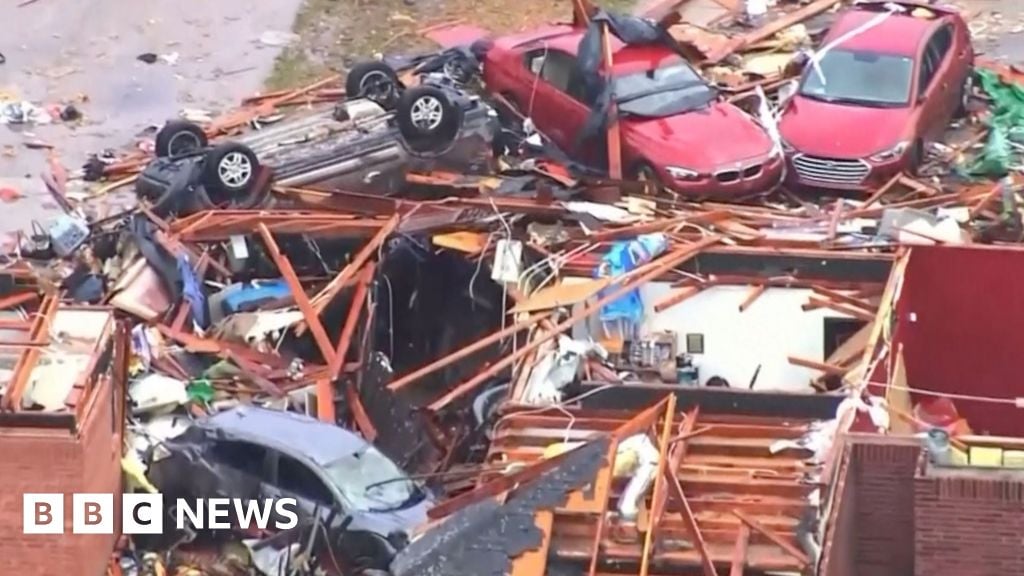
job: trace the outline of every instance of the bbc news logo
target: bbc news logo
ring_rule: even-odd
[[[295,498],[252,500],[221,498],[199,499],[176,499],[169,514],[165,513],[163,494],[122,494],[121,499],[121,534],[163,534],[165,517],[173,517],[177,529],[229,529],[233,527],[285,530],[294,528],[298,525],[297,502]],[[115,494],[104,493],[72,494],[72,534],[114,534],[116,509],[114,505]],[[32,493],[23,495],[23,533],[28,534],[63,534],[65,530],[65,495],[57,493]]]

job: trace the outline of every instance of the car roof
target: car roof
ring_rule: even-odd
[[[613,69],[615,75],[645,71],[663,66],[672,62],[681,62],[682,58],[669,48],[661,45],[635,46],[627,45],[613,35],[609,35],[612,52]],[[578,48],[585,32],[584,28],[574,28],[568,25],[556,25],[539,29],[532,32],[511,37],[511,47],[522,49],[528,44],[536,44],[537,48],[545,45],[551,49],[562,51],[574,56],[578,56]]]
[[[841,43],[836,48],[902,56],[915,57],[942,15],[937,13],[935,18],[925,18],[913,16],[906,14],[893,14],[878,24],[855,34]],[[880,16],[879,11],[853,9],[842,14],[833,25],[824,41],[823,46],[846,34],[850,33],[865,25],[871,20]]]
[[[322,466],[330,463],[366,447],[367,442],[355,434],[340,427],[301,414],[246,405],[220,412],[197,422],[201,428],[221,432],[233,439],[247,441],[276,449],[286,453],[301,455]]]

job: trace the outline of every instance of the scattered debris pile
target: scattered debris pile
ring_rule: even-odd
[[[709,171],[657,163],[653,150],[631,150],[634,134],[644,135],[636,107],[609,88],[573,95],[588,104],[579,121],[604,123],[605,162],[569,146],[569,132],[546,109],[495,91],[489,69],[518,48],[500,40],[445,47],[446,28],[431,27],[445,49],[437,54],[370,63],[341,83],[333,76],[304,88],[257,96],[218,118],[171,121],[132,154],[99,154],[77,175],[46,178],[66,214],[21,236],[3,272],[2,329],[15,349],[0,396],[11,425],[80,414],[96,379],[70,376],[105,366],[128,396],[110,440],[125,445],[121,465],[129,491],[254,500],[294,496],[299,501],[296,527],[276,533],[269,529],[172,530],[120,546],[110,574],[445,574],[650,574],[652,569],[812,572],[821,560],[844,453],[840,435],[859,414],[877,431],[888,431],[889,406],[864,391],[876,371],[907,246],[990,244],[1013,250],[1024,239],[1019,194],[1022,88],[1018,71],[979,61],[964,97],[968,113],[883,181],[863,195],[790,188],[786,173],[804,156],[780,135],[780,119],[794,88],[829,48],[814,53],[842,2],[819,0],[801,6],[781,1],[772,15],[754,7],[746,24],[725,20],[710,30],[679,22],[676,3],[654,3],[639,18],[611,15],[574,2],[575,27],[563,26],[531,53],[531,81],[601,80],[623,49],[665,50],[701,71],[676,91],[699,85],[701,102],[757,137],[765,159]],[[902,3],[902,8],[866,7],[871,22],[901,15],[926,21],[954,17],[940,9]],[[939,421],[949,412],[951,438],[970,430],[953,407],[920,404],[907,419]],[[121,214],[102,214],[96,201],[132,186],[139,203]],[[41,110],[8,103],[2,121],[47,121]],[[548,77],[548,49],[585,62]],[[757,189],[748,195],[704,194],[739,182]],[[642,85],[632,103],[662,93]],[[807,338],[777,337],[790,324]],[[650,117],[685,118],[690,109]],[[907,142],[883,162],[912,151]]]

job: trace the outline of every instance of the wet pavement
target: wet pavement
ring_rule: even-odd
[[[48,219],[58,213],[38,175],[47,167],[47,151],[27,149],[23,142],[35,139],[54,146],[64,166],[76,170],[90,153],[131,144],[143,129],[177,115],[182,108],[217,110],[234,104],[242,97],[259,90],[281,48],[261,44],[259,39],[266,31],[289,31],[302,0],[39,0],[20,8],[20,0],[7,0],[0,10],[0,38],[5,39],[0,48],[7,61],[0,66],[0,92],[41,105],[74,101],[85,115],[85,122],[76,129],[60,123],[44,126],[0,126],[0,188],[15,188],[25,197],[0,207],[6,214],[0,221],[0,232],[29,227],[30,219]],[[150,65],[136,59],[146,52],[178,59],[173,65],[162,59]]]
[[[963,4],[967,9],[979,14],[978,18],[972,19],[971,29],[976,37],[976,49],[987,56],[1011,63],[1024,63],[1024,4],[1017,0],[966,0]]]

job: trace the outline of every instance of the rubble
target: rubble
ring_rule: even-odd
[[[768,573],[831,574],[845,525],[840,523],[860,435],[899,440],[930,455],[929,470],[957,465],[1020,466],[1016,445],[974,430],[1013,435],[1012,398],[1001,397],[990,428],[969,393],[906,379],[911,372],[949,383],[928,366],[923,350],[944,345],[919,334],[918,321],[953,339],[934,315],[953,300],[965,279],[939,279],[943,254],[980,274],[1000,256],[1016,259],[1024,236],[1019,206],[1019,74],[976,60],[963,120],[937,114],[949,139],[941,146],[893,151],[869,167],[895,162],[895,171],[830,190],[808,189],[785,113],[793,88],[839,41],[811,50],[827,34],[810,20],[851,9],[838,0],[744,4],[746,28],[733,21],[705,31],[678,21],[675,4],[659,2],[634,17],[601,12],[576,0],[573,26],[555,27],[531,79],[544,80],[549,48],[587,60],[572,78],[601,89],[580,97],[579,134],[599,125],[608,161],[595,167],[559,118],[494,86],[493,67],[517,47],[497,38],[486,54],[476,29],[459,24],[429,33],[459,44],[416,58],[389,57],[302,88],[252,97],[220,117],[171,120],[145,145],[123,154],[99,154],[79,173],[48,175],[47,184],[66,208],[60,218],[26,232],[4,260],[0,325],[9,359],[0,393],[0,427],[88,432],[59,438],[84,463],[88,446],[110,443],[115,455],[94,477],[124,478],[125,491],[250,500],[299,497],[299,521],[289,530],[231,528],[133,537],[117,543],[109,574],[445,574],[543,574]],[[636,137],[697,112],[689,108],[642,117],[603,82],[618,55],[627,50],[666,50],[694,86],[700,85],[700,108],[733,120],[717,126],[727,137],[696,144],[735,155],[728,137],[753,133],[761,160],[712,171],[654,161],[653,139],[637,150]],[[889,18],[954,19],[936,6],[867,4],[859,18],[875,24]],[[139,202],[123,213],[98,216],[95,201],[130,188]],[[936,362],[968,381],[970,367],[945,357]],[[93,406],[109,401],[109,428],[95,425]],[[261,43],[291,43],[291,36],[267,32]],[[820,165],[844,177],[841,157]],[[26,123],[38,110],[10,104]],[[818,126],[819,140],[841,138]]]

